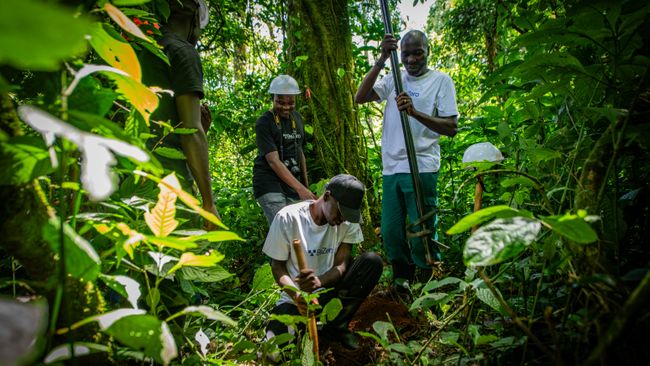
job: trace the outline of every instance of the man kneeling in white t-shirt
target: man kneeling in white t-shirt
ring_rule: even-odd
[[[377,254],[369,252],[361,254],[353,262],[351,256],[352,245],[363,242],[363,237],[359,223],[361,219],[360,209],[365,189],[362,183],[352,175],[341,174],[332,178],[326,186],[325,191],[317,200],[309,200],[286,206],[277,213],[272,223],[263,248],[264,253],[272,258],[272,271],[277,284],[285,289],[272,313],[297,315],[306,309],[305,301],[298,292],[288,289],[292,287],[307,292],[313,292],[325,288],[333,288],[319,297],[319,304],[324,306],[334,298],[340,298],[343,308],[337,317],[322,328],[321,336],[336,339],[349,348],[358,348],[356,337],[348,329],[348,324],[356,311],[378,282],[383,269],[383,262]],[[293,330],[277,320],[271,320],[267,327],[267,339]],[[305,254],[308,270],[300,271],[296,255],[291,246],[294,239],[299,239]]]

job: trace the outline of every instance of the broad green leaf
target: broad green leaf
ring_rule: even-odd
[[[63,239],[65,255],[65,268],[67,273],[75,278],[86,281],[92,281],[96,279],[100,272],[100,259],[91,244],[73,230],[67,223],[63,223]],[[43,236],[49,243],[54,252],[58,253],[61,240],[60,236],[61,230],[60,218],[56,217],[50,219],[48,223],[42,229]]]
[[[59,6],[51,2],[28,0],[2,0],[0,4],[0,64],[7,64],[20,69],[48,71],[54,71],[60,68],[61,62],[84,53],[86,49],[86,43],[85,36],[91,31],[92,23],[82,17],[75,17],[74,9]]]
[[[68,99],[68,103],[69,113],[74,110],[78,113],[86,113],[93,116],[96,119],[102,119],[108,112],[111,108],[118,94],[114,92],[112,88],[104,87],[96,78],[83,78]],[[70,116],[68,122],[75,124],[76,127],[86,131],[91,131],[96,126],[84,126],[77,122]],[[124,132],[120,126],[120,132]],[[124,140],[129,141],[129,139]]]
[[[267,263],[258,268],[255,273],[251,287],[251,292],[268,289],[272,287],[276,282],[274,278],[271,270],[271,266]]]
[[[20,185],[28,183],[32,181],[36,178],[51,173],[53,170],[48,151],[42,139],[35,136],[21,136],[14,137],[5,142],[0,143],[0,171],[6,172],[0,176],[0,185]]]
[[[164,322],[151,315],[130,315],[122,318],[114,322],[105,332],[110,335],[123,344],[135,350],[142,350],[146,356],[150,357],[164,365],[168,365],[171,360],[178,356],[177,348],[173,337],[166,322]]]
[[[470,229],[473,225],[478,225],[495,217],[509,217],[517,215],[521,215],[521,213],[517,210],[508,206],[502,205],[494,206],[482,209],[466,216],[449,229],[446,233],[448,235],[453,235],[458,234]]]
[[[394,326],[390,323],[382,321],[377,321],[373,323],[373,328],[374,330],[384,342],[388,342],[389,341],[389,337],[388,332],[394,332],[395,330]]]
[[[105,31],[106,24],[103,27],[102,23],[96,23],[90,37],[89,41],[92,47],[102,59],[110,65],[125,72],[137,81],[141,81],[141,70],[139,62],[135,52],[129,43],[124,40],[120,37],[119,39]]]
[[[106,330],[119,320],[128,316],[141,315],[146,313],[146,311],[141,309],[117,309],[109,312],[91,317],[81,321],[78,324],[86,323],[94,321],[98,322],[101,330]]]
[[[427,283],[422,290],[424,292],[428,292],[441,287],[451,284],[455,284],[461,282],[462,280],[458,278],[454,277],[447,277],[443,279],[438,281],[439,280],[434,280]]]
[[[167,147],[157,147],[152,151],[156,154],[169,159],[183,160],[187,159],[185,155],[181,150],[173,148]]]
[[[336,318],[342,309],[343,307],[341,302],[339,298],[334,298],[325,305],[321,314],[321,317],[325,317],[327,322],[330,322]]]
[[[541,228],[541,223],[537,220],[521,217],[511,217],[513,218],[498,219],[478,229],[466,242],[463,254],[464,262],[467,266],[486,266],[500,263],[517,255],[535,240]]]
[[[554,150],[546,148],[529,148],[526,150],[526,154],[533,163],[534,164],[538,164],[541,162],[557,159],[563,157],[560,153]]]
[[[123,29],[133,35],[147,42],[151,42],[151,39],[147,37],[137,25],[120,10],[108,2],[104,3],[104,9],[111,18]]]
[[[239,241],[246,241],[240,237],[235,233],[228,231],[218,230],[220,231],[213,231],[203,234],[191,237],[190,240],[194,241],[205,240],[212,242],[219,242],[236,240]]]
[[[166,248],[171,248],[182,251],[195,248],[198,245],[190,241],[178,239],[174,237],[158,237],[146,236],[146,240],[151,243],[156,245],[159,249]]]
[[[580,244],[587,244],[592,243],[598,240],[598,236],[590,224],[586,222],[584,217],[568,213],[562,216],[551,216],[542,218],[542,222],[549,226],[556,233],[568,239]]]
[[[219,265],[215,265],[212,267],[182,267],[181,272],[182,278],[189,281],[208,282],[218,282],[233,276],[233,274],[229,272]]]
[[[513,74],[516,76],[526,79],[535,79],[541,75],[551,72],[556,69],[564,69],[579,73],[586,74],[586,71],[578,59],[570,54],[566,53],[549,53],[545,54],[537,54],[532,58],[519,65]]]
[[[213,320],[219,321],[227,325],[231,326],[235,326],[237,323],[229,317],[223,313],[213,308],[208,306],[203,305],[201,306],[190,306],[185,308],[176,314],[172,315],[172,319],[177,316],[187,314],[195,314],[197,313],[202,315],[208,319]]]
[[[103,345],[94,343],[82,342],[75,342],[72,344],[74,351],[74,358],[100,352],[110,352],[110,347]],[[43,362],[47,364],[64,361],[71,359],[73,356],[70,350],[70,344],[65,343],[52,349],[45,358]]]
[[[494,295],[488,288],[476,288],[475,291],[478,298],[483,302],[489,306],[503,315],[507,315],[506,311],[501,304]]]
[[[401,343],[394,343],[390,345],[389,345],[388,349],[392,351],[398,352],[403,354],[410,355],[414,353],[414,351],[406,345]]]
[[[411,305],[409,310],[421,309],[422,308],[427,309],[435,305],[445,304],[455,296],[454,294],[440,293],[430,293],[420,297],[415,300]]]
[[[159,184],[158,186],[160,190],[157,203],[151,212],[146,212],[144,215],[145,220],[152,233],[157,237],[166,237],[173,232],[179,223],[175,218],[176,209],[175,204],[177,195],[166,186],[168,185]],[[169,175],[162,180],[180,190],[180,184],[175,175]]]

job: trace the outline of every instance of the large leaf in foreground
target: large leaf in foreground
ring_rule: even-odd
[[[150,315],[131,315],[122,318],[116,321],[105,331],[123,344],[137,350],[142,350],[144,354],[165,365],[168,365],[170,361],[178,355],[176,344],[167,324],[155,317]]]
[[[580,244],[588,244],[598,240],[598,236],[591,226],[585,220],[586,215],[576,215],[568,213],[562,216],[551,216],[542,218],[542,221],[549,226],[550,226],[553,231],[566,238]]]
[[[73,10],[42,1],[26,0],[1,0],[0,5],[0,64],[8,64],[17,68],[34,70],[51,71],[59,69],[62,61],[83,53],[87,47],[85,37],[89,32],[93,24],[83,18],[74,16]]]
[[[541,223],[537,220],[521,217],[513,217],[511,218],[497,219],[490,223],[478,229],[467,241],[465,246],[463,255],[465,264],[469,266],[484,266],[496,264],[516,256],[535,240],[541,228]]]
[[[503,217],[522,216],[522,214],[517,210],[505,205],[500,205],[498,206],[488,207],[475,212],[463,218],[459,221],[447,231],[448,236],[461,233],[477,225],[490,220],[495,217]]]
[[[63,225],[65,260],[65,268],[67,273],[75,278],[91,281],[96,279],[100,272],[100,259],[91,244],[78,234],[68,224],[64,223]],[[44,238],[49,242],[52,249],[58,254],[61,241],[60,237],[61,229],[60,219],[57,217],[49,220],[48,224],[44,226],[42,230]]]

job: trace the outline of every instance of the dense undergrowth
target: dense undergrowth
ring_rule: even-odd
[[[280,1],[259,1],[255,7],[226,0],[210,1],[215,19],[200,43],[206,76],[206,96],[214,121],[208,133],[213,184],[222,221],[204,211],[190,193],[183,192],[146,149],[150,112],[157,102],[155,92],[139,82],[140,66],[134,52],[152,52],[164,58],[148,37],[166,11],[162,1],[88,1],[22,1],[0,3],[0,94],[0,140],[2,235],[0,270],[0,314],[13,342],[0,345],[3,361],[21,358],[23,363],[72,364],[265,364],[265,355],[280,349],[289,364],[314,363],[308,338],[298,335],[298,342],[280,346],[281,340],[263,342],[265,320],[279,293],[261,248],[268,227],[252,195],[252,161],[255,154],[254,119],[269,106],[265,91],[267,80],[296,60],[285,60],[275,38],[262,35],[255,24],[264,24],[272,35],[282,33],[286,10]],[[413,298],[405,304],[420,327],[408,333],[387,318],[360,333],[373,344],[374,364],[639,364],[648,358],[646,333],[650,323],[650,254],[645,237],[649,221],[650,142],[648,68],[649,5],[637,1],[609,2],[503,1],[438,1],[431,11],[427,31],[432,37],[431,66],[449,72],[456,84],[461,114],[459,135],[441,141],[443,157],[440,179],[440,237],[446,246],[444,263],[430,279],[412,285]],[[376,48],[364,46],[382,38],[381,24],[375,3],[355,2],[349,5],[352,32],[364,41],[355,47],[355,78],[360,81]],[[366,129],[369,195],[380,197],[379,107],[371,105],[358,109]],[[461,163],[464,151],[472,144],[489,140],[503,152],[504,162],[469,168]],[[480,175],[484,187],[483,210],[472,214],[474,187]],[[388,265],[375,296],[390,296]],[[199,229],[202,219],[220,224],[223,230],[207,233]],[[362,250],[383,251],[378,238],[368,238]],[[322,176],[312,175],[313,190],[322,189]],[[324,310],[321,321],[326,322],[338,309]],[[378,222],[379,209],[371,207],[372,222]],[[287,317],[286,322],[305,322],[302,317]],[[170,125],[167,133],[188,133]],[[139,26],[127,19],[139,18]]]

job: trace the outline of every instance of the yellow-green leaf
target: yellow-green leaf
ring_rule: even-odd
[[[235,233],[228,231],[223,231],[215,231],[209,232],[205,234],[193,236],[189,239],[193,241],[202,240],[206,240],[212,242],[218,242],[236,240],[241,241],[245,241]]]
[[[139,27],[120,10],[108,2],[105,2],[104,9],[108,14],[121,28],[135,36],[144,40],[148,42],[152,41],[141,31]]]
[[[219,262],[224,259],[224,255],[218,252],[214,251],[210,251],[205,254],[199,255],[189,252],[183,253],[179,261],[168,273],[169,274],[173,273],[177,270],[184,266],[205,267],[210,267],[215,265]]]
[[[179,224],[175,217],[176,210],[175,203],[177,198],[176,194],[163,185],[159,183],[160,191],[158,197],[158,201],[153,209],[149,212],[145,213],[144,217],[148,226],[154,235],[158,237],[166,237],[174,231]]]
[[[149,236],[146,237],[147,241],[158,246],[160,250],[161,248],[167,247],[183,251],[197,247],[197,244],[190,241],[185,240],[181,240],[173,237],[155,237]]]
[[[96,23],[91,35],[89,42],[98,55],[110,65],[127,73],[135,80],[141,81],[141,69],[136,54],[130,44],[111,35],[105,30],[101,23]]]
[[[121,231],[123,235],[128,236],[122,245],[124,250],[125,250],[131,259],[133,259],[133,249],[137,247],[145,238],[144,235],[132,229],[127,225],[123,223],[118,223],[117,228]]]
[[[185,266],[208,267],[215,265],[226,257],[224,255],[216,251],[212,251],[203,255],[199,255],[192,253],[183,253],[178,263]]]
[[[117,91],[121,94],[138,110],[145,120],[146,123],[149,124],[149,118],[151,114],[158,106],[159,101],[157,95],[139,81],[127,75],[120,74],[113,72],[108,72],[104,71],[106,75],[116,82],[117,86]]]

